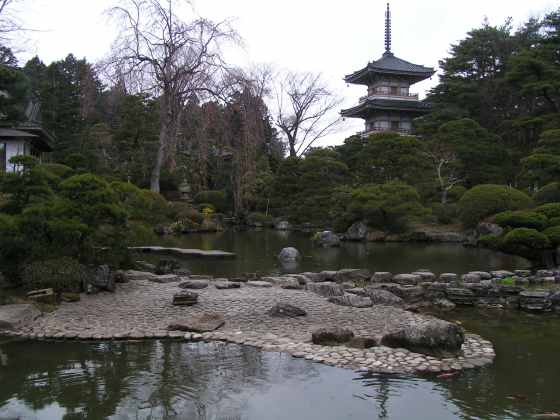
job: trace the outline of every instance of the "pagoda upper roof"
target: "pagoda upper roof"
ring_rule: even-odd
[[[344,80],[348,83],[359,84],[367,84],[378,74],[403,76],[409,79],[414,83],[424,80],[432,76],[436,72],[433,68],[411,63],[407,61],[397,57],[392,52],[385,52],[381,58],[376,61],[368,63],[366,67],[349,75],[345,76]]]
[[[374,111],[386,110],[403,111],[421,115],[431,110],[431,103],[423,101],[413,100],[390,99],[382,98],[369,97],[358,105],[340,112],[343,117],[350,117],[365,118]]]

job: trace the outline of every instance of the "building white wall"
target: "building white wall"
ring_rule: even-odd
[[[11,157],[25,154],[26,148],[26,142],[23,140],[6,140],[1,142],[6,143],[6,172],[14,172],[14,166],[8,162]],[[17,166],[15,169],[17,170]]]

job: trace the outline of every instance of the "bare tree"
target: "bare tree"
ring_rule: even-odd
[[[194,95],[201,97],[214,93],[215,80],[227,69],[220,47],[225,41],[238,41],[238,36],[227,22],[216,23],[200,17],[194,17],[188,21],[180,19],[180,13],[190,13],[194,15],[191,5],[187,0],[123,0],[120,5],[109,10],[110,14],[119,20],[121,29],[113,48],[114,53],[106,62],[114,75],[124,79],[129,90],[149,93],[158,98],[160,105],[160,122],[159,145],[150,179],[151,191],[159,192],[160,174],[165,160],[173,150],[176,143],[178,126],[187,100]]]
[[[285,136],[289,146],[290,156],[297,157],[302,155],[318,140],[334,132],[341,120],[337,113],[335,118],[332,115],[342,102],[340,98],[331,91],[322,80],[321,74],[287,72],[279,84],[279,88],[276,93],[277,112],[274,121],[277,126]]]
[[[11,40],[11,35],[16,32],[24,30],[23,25],[19,19],[15,14],[13,10],[13,4],[17,2],[17,0],[0,0],[0,44],[4,45],[8,44]]]
[[[426,144],[426,150],[425,154],[430,160],[435,171],[437,180],[441,193],[441,202],[443,205],[447,204],[448,194],[451,189],[455,186],[462,183],[465,180],[459,175],[460,169],[460,163],[456,153],[451,146],[447,144],[443,139],[437,138]]]

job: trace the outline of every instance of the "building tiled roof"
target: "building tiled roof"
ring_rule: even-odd
[[[420,115],[430,111],[431,109],[431,103],[423,101],[412,100],[390,99],[370,97],[365,100],[365,101],[354,107],[341,111],[341,115],[344,117],[351,117],[366,118],[372,111],[381,110],[390,110],[410,112]]]
[[[380,59],[369,63],[366,67],[349,75],[345,76],[345,81],[349,83],[367,84],[368,81],[373,74],[383,74],[407,76],[411,78],[414,83],[423,80],[432,76],[436,71],[432,68],[411,63],[397,57],[391,53],[385,53]]]

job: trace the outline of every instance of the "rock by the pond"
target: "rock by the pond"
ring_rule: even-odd
[[[552,302],[550,298],[550,292],[546,291],[522,291],[519,295],[519,305],[521,309],[529,311],[548,311],[552,309]]]
[[[319,283],[310,283],[306,285],[307,290],[315,293],[325,297],[340,296],[344,295],[344,290],[342,286],[334,282],[321,282]]]
[[[174,274],[169,274],[165,275],[154,275],[148,279],[148,280],[152,282],[165,284],[166,283],[171,283],[180,281],[181,279],[180,277]]]
[[[446,293],[447,298],[454,303],[458,305],[473,305],[476,299],[475,295],[471,290],[464,288],[447,288]]]
[[[463,283],[480,283],[481,279],[481,277],[479,274],[473,273],[468,273],[461,276],[461,279]]]
[[[128,281],[126,282],[131,281],[152,280],[155,276],[155,274],[151,273],[152,272],[133,270],[129,270],[125,272],[124,273],[124,274],[127,280]]]
[[[480,236],[489,235],[495,235],[500,236],[503,232],[503,228],[496,224],[492,223],[484,222],[482,222],[478,224],[477,228],[477,232]]]
[[[370,298],[373,304],[378,305],[399,305],[403,303],[402,299],[389,291],[378,288],[365,288],[365,295]]]
[[[485,271],[472,271],[468,273],[470,274],[474,274],[479,276],[481,280],[490,280],[492,277],[493,276],[489,273]]]
[[[182,289],[196,289],[194,290],[207,288],[209,284],[209,282],[205,280],[194,280],[188,279],[178,284],[178,287]]]
[[[285,231],[290,230],[291,227],[289,222],[287,221],[280,221],[276,223],[274,227],[276,230]]]
[[[491,271],[491,273],[492,277],[500,279],[506,278],[507,277],[511,277],[515,275],[513,272],[504,270],[497,270],[495,271]]]
[[[339,305],[344,306],[348,306],[358,308],[365,308],[373,306],[372,300],[368,297],[363,297],[353,294],[346,294],[342,296],[333,296],[328,299],[329,302]]]
[[[418,322],[407,325],[396,331],[385,334],[381,340],[381,344],[391,347],[402,347],[414,352],[440,356],[443,355],[455,355],[460,351],[465,338],[464,332],[462,328],[456,324],[435,318],[429,317]]]
[[[301,258],[301,256],[299,252],[296,248],[292,247],[287,247],[282,249],[278,256],[278,259],[282,262],[286,263],[289,262],[294,262]]]
[[[340,239],[338,235],[331,231],[327,230],[328,231],[317,232],[313,238],[314,243],[325,248],[332,247],[336,247],[340,246]]]
[[[241,284],[238,282],[234,282],[227,280],[218,280],[213,283],[216,289],[222,290],[233,289],[237,289],[241,287]]]
[[[249,281],[245,284],[247,284],[247,286],[254,287],[265,288],[272,287],[272,285],[270,282],[262,281],[254,280],[256,281]]]
[[[70,303],[77,302],[81,300],[81,297],[79,293],[65,292],[63,293],[61,293],[61,300],[64,302]]]
[[[115,291],[115,280],[112,274],[110,267],[107,265],[101,265],[96,267],[92,276],[89,278],[88,283],[92,286],[98,289],[113,292]]]
[[[159,275],[172,274],[176,274],[175,271],[181,268],[179,263],[177,261],[168,259],[160,259],[157,263],[157,264],[155,268],[155,274]]]
[[[267,313],[271,316],[276,317],[290,317],[290,318],[303,316],[308,315],[306,311],[293,305],[285,303],[278,303],[272,307]]]
[[[438,298],[433,301],[433,305],[437,308],[441,310],[452,310],[456,308],[456,305],[452,302],[447,299],[443,298]]]
[[[325,327],[314,330],[312,333],[312,343],[320,345],[332,345],[343,344],[348,342],[354,338],[354,333],[350,330],[344,328],[338,327]]]
[[[128,283],[129,281],[129,279],[124,271],[120,270],[117,270],[113,272],[113,278],[115,283]]]
[[[225,319],[221,314],[213,313],[203,313],[203,314],[190,317],[173,323],[169,325],[168,329],[171,330],[186,331],[200,333],[209,332],[214,331],[225,324]]]
[[[191,306],[196,304],[198,300],[198,294],[187,290],[179,292],[173,295],[173,299],[172,304],[176,306]]]
[[[424,297],[425,292],[423,288],[424,287],[412,285],[400,285],[391,284],[382,287],[389,291],[402,299],[408,303],[415,303],[421,301]]]
[[[41,315],[41,312],[31,304],[10,304],[8,305],[0,305],[0,330],[18,330],[25,327],[30,324]]]
[[[57,298],[52,288],[43,289],[35,290],[28,292],[26,296],[28,300],[35,302],[49,304],[57,304]]]
[[[341,269],[336,272],[335,277],[335,281],[340,283],[347,282],[358,282],[360,283],[369,282],[372,275],[370,271],[365,269]]]
[[[286,276],[274,277],[268,276],[270,277],[262,277],[262,281],[268,282],[279,286],[284,289],[301,289],[302,287],[299,281],[295,278],[290,276]]]
[[[389,272],[375,272],[372,277],[371,280],[373,282],[380,283],[384,283],[391,282],[393,278],[393,274]]]
[[[441,273],[439,277],[439,282],[445,283],[456,282],[458,279],[458,275],[454,273]]]
[[[436,277],[435,274],[427,270],[419,270],[412,273],[410,274],[414,275],[419,276],[421,277],[421,281],[428,282],[434,281]]]
[[[422,277],[416,274],[400,274],[393,276],[392,282],[403,285],[415,285],[422,281]]]
[[[362,241],[366,240],[367,236],[368,230],[367,224],[363,221],[358,221],[351,225],[345,233],[344,238],[349,241]]]

